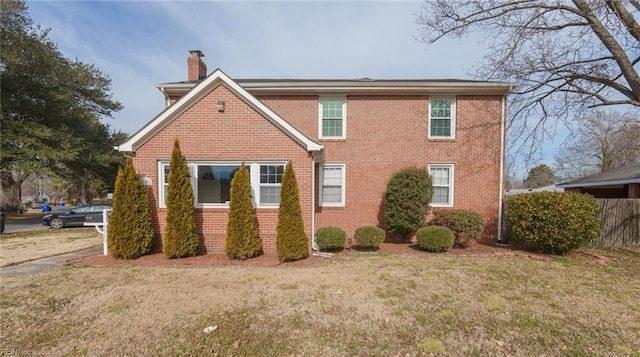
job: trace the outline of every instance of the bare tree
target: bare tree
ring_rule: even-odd
[[[640,119],[637,112],[630,112],[622,113],[615,111],[605,111],[599,110],[584,118],[583,122],[569,138],[556,157],[556,170],[563,179],[572,179],[595,173],[633,164],[640,163]]]
[[[540,150],[544,141],[555,134],[558,124],[566,124],[578,118],[575,114],[596,107],[615,105],[640,106],[640,78],[637,68],[640,58],[640,0],[599,0],[595,1],[577,0],[513,0],[509,1],[491,0],[425,0],[417,18],[422,41],[433,43],[444,37],[463,37],[472,31],[483,31],[488,45],[488,53],[480,64],[470,70],[469,74],[478,79],[486,80],[515,81],[518,85],[513,91],[510,100],[509,147],[525,154],[529,157]]]

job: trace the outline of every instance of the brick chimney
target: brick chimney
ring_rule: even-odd
[[[207,74],[207,67],[202,58],[204,55],[202,51],[198,50],[189,50],[191,56],[187,58],[188,70],[188,81],[195,81],[200,80],[205,78]]]

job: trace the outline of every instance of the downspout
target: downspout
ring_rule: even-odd
[[[312,175],[311,176],[311,224],[312,248],[313,251],[319,251],[316,243],[315,230],[315,214],[316,210],[315,197],[315,173],[316,155],[312,152],[311,171]]]
[[[510,87],[506,93],[502,97],[501,124],[500,145],[500,163],[499,178],[498,209],[499,211],[497,227],[497,239],[498,243],[502,243],[502,233],[503,211],[503,200],[505,159],[505,139],[506,105],[506,97],[513,87]]]

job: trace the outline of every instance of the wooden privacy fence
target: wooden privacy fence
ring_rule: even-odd
[[[621,246],[640,245],[640,199],[597,199],[601,209],[601,233],[599,238],[590,244],[594,246]],[[508,208],[505,200],[505,205],[503,205],[503,212],[504,218],[502,227],[503,237],[502,243],[509,243],[511,239],[511,235],[508,217]]]
[[[601,209],[601,236],[595,241],[591,243],[595,246],[619,246],[640,245],[640,199],[597,199]]]

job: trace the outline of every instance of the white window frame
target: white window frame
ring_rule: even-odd
[[[279,165],[286,168],[286,161],[281,161],[255,161],[249,162],[245,161],[245,165],[250,171],[250,180],[254,207],[259,208],[278,208],[280,204],[260,203],[260,187],[266,184],[260,184],[260,166],[265,165]],[[213,160],[211,161],[188,161],[188,164],[191,176],[191,182],[194,193],[194,206],[197,208],[228,208],[230,203],[197,203],[198,194],[197,179],[197,166],[202,165],[220,166],[241,165],[243,161],[235,161]],[[166,208],[165,196],[165,192],[168,186],[168,182],[165,182],[164,173],[164,167],[170,165],[170,161],[158,161],[158,204],[160,208]],[[267,184],[271,187],[275,186],[281,186],[281,184]]]
[[[454,187],[455,185],[454,164],[443,164],[439,163],[437,164],[429,164],[428,167],[429,171],[429,175],[432,176],[432,183],[433,187],[449,187],[448,203],[445,204],[441,203],[431,203],[432,207],[454,207]],[[433,175],[430,171],[435,168],[444,168],[449,170],[449,181],[447,185],[436,185],[433,181]]]
[[[257,186],[257,190],[254,189],[253,192],[255,192],[254,199],[260,207],[279,207],[279,203],[265,203],[261,202],[261,192],[262,188],[282,187],[282,182],[278,183],[261,183],[260,181],[261,169],[260,171],[261,166],[283,166],[283,177],[284,175],[284,171],[286,168],[286,163],[269,163],[262,162],[256,163],[251,165],[255,165],[255,171],[257,171]],[[252,173],[254,170],[252,167]],[[253,183],[251,187],[254,187]]]
[[[428,139],[455,139],[456,133],[456,96],[452,97],[430,97],[428,103]],[[451,131],[449,136],[440,136],[432,135],[431,129],[432,111],[432,101],[436,100],[451,100],[451,115],[450,119]],[[436,119],[445,119],[443,118],[433,118]]]
[[[346,97],[320,97],[318,103],[318,135],[319,139],[328,140],[335,140],[346,139],[347,123],[347,104]],[[342,136],[323,136],[323,101],[342,101]]]
[[[346,204],[346,165],[343,163],[326,163],[319,166],[319,202],[320,206],[325,207],[344,207]],[[341,202],[323,202],[324,186],[324,168],[341,168]]]

